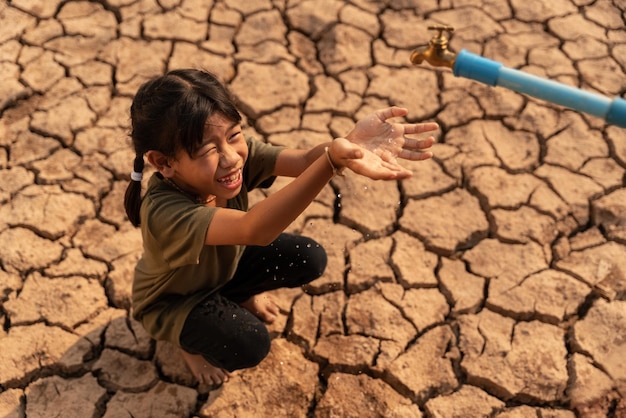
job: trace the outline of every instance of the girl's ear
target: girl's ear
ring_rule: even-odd
[[[146,156],[151,165],[155,167],[164,177],[168,178],[173,176],[174,172],[170,164],[170,158],[166,156],[162,153],[154,150],[151,150],[146,153]]]

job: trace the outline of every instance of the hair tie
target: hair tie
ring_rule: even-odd
[[[138,182],[142,181],[143,175],[143,173],[141,172],[132,171],[130,176],[132,181],[134,181]]]

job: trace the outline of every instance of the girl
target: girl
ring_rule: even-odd
[[[136,267],[133,285],[133,315],[154,339],[167,340],[181,348],[186,363],[200,383],[221,384],[234,370],[255,366],[266,356],[270,347],[270,338],[264,323],[272,323],[278,313],[277,306],[263,292],[282,287],[297,287],[321,276],[326,266],[326,252],[311,239],[282,232],[312,201],[334,175],[339,174],[346,167],[369,178],[390,180],[408,178],[412,173],[397,164],[396,157],[413,160],[429,159],[433,154],[424,150],[432,145],[434,139],[414,140],[403,135],[436,130],[437,124],[390,124],[386,119],[405,115],[407,110],[394,107],[378,111],[359,122],[347,136],[308,150],[286,149],[244,137],[241,125],[242,119],[227,90],[213,75],[204,71],[187,69],[172,71],[140,86],[131,106],[132,138],[136,157],[125,199],[126,214],[134,226],[141,226],[144,252]],[[248,191],[258,187],[269,187],[277,175],[298,178],[248,211]],[[145,196],[141,198],[141,182],[145,157],[157,170],[150,179]]]

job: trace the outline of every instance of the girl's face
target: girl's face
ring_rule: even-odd
[[[174,173],[170,178],[180,187],[205,199],[212,195],[224,199],[231,199],[240,193],[242,182],[242,169],[248,157],[248,148],[239,123],[228,119],[221,113],[216,113],[208,118],[205,127],[202,144],[193,156],[189,156],[185,150],[179,150],[171,164]]]

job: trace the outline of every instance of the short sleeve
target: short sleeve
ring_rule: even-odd
[[[150,202],[146,202],[145,209],[150,214],[145,217],[146,224],[145,233],[149,235],[148,240],[144,239],[144,243],[148,242],[157,247],[150,250],[154,254],[160,254],[164,262],[171,268],[175,268],[190,264],[198,264],[201,250],[204,248],[208,227],[214,215],[216,209],[190,203],[186,197],[170,193],[166,196],[155,193],[149,196]]]
[[[244,177],[248,190],[253,190],[254,188],[263,187],[265,188],[271,186],[275,178],[273,174],[278,155],[285,147],[265,143],[251,137],[247,139],[249,151],[248,160],[245,168]]]

